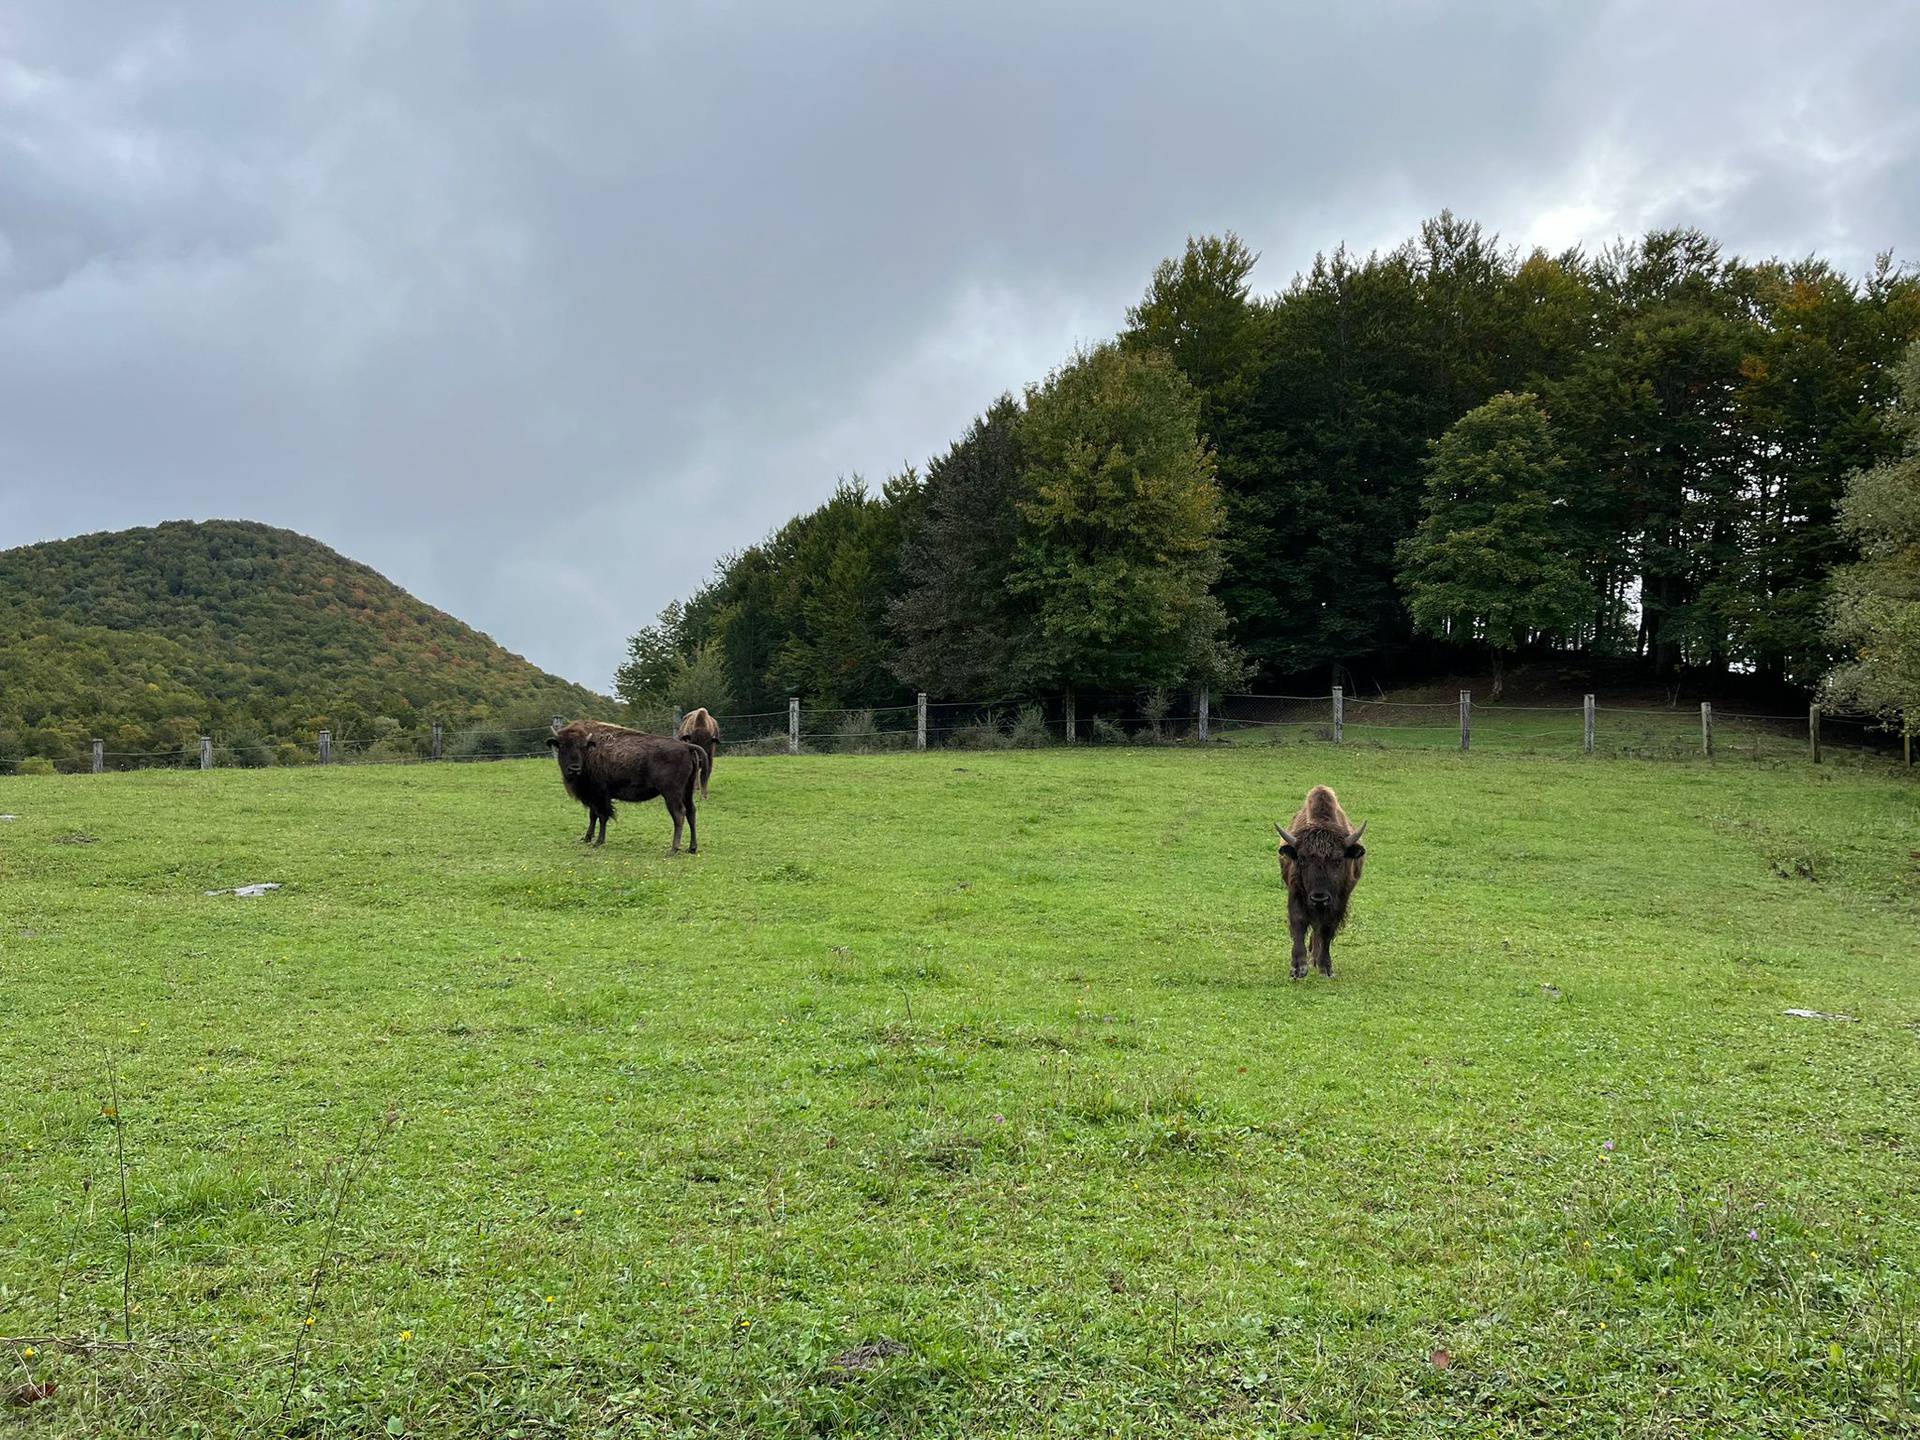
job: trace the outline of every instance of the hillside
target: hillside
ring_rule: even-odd
[[[603,697],[542,671],[456,619],[418,600],[371,569],[297,533],[249,522],[212,520],[95,534],[0,551],[0,756],[78,756],[96,735],[114,752],[175,752],[211,732],[222,743],[264,750],[277,741],[307,747],[320,727],[330,727],[338,739],[405,752],[422,743],[431,725],[536,724],[546,715],[606,707]]]

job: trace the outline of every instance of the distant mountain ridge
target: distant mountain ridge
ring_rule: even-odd
[[[306,747],[323,726],[342,744],[378,745],[399,754],[423,748],[431,726],[534,726],[554,714],[607,713],[611,700],[543,671],[457,619],[420,601],[375,571],[304,535],[254,522],[218,520],[97,533],[0,551],[0,760],[28,755],[62,758],[83,753],[97,736],[115,753],[169,752],[196,744],[201,733],[265,759],[279,746]]]

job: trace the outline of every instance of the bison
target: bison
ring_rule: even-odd
[[[581,843],[603,844],[616,801],[644,802],[657,796],[662,798],[674,822],[673,854],[679,852],[683,821],[689,834],[688,854],[698,853],[694,793],[709,764],[705,750],[676,738],[653,735],[602,722],[574,721],[548,736],[547,744],[555,751],[566,790],[588,810],[589,823]]]
[[[1361,840],[1367,824],[1354,828],[1332,789],[1318,784],[1308,792],[1305,802],[1292,821],[1291,829],[1274,824],[1280,836],[1279,861],[1287,890],[1288,922],[1292,940],[1291,974],[1296,980],[1307,974],[1307,931],[1313,930],[1313,959],[1321,974],[1332,977],[1331,944],[1345,918],[1352,893],[1361,878],[1366,850]]]
[[[696,708],[684,717],[677,732],[680,739],[697,745],[705,752],[707,759],[700,781],[700,792],[703,799],[707,793],[707,786],[720,736],[720,729],[716,719],[704,708]]]

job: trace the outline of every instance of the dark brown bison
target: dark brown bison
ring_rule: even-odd
[[[683,821],[689,834],[688,853],[698,853],[694,795],[709,760],[701,748],[675,738],[653,735],[602,722],[574,721],[552,734],[546,743],[554,749],[567,791],[587,809],[590,821],[581,843],[603,844],[616,801],[644,802],[657,796],[662,798],[674,822],[673,853],[679,852]]]
[[[707,786],[720,737],[720,729],[714,717],[704,708],[696,708],[684,717],[678,730],[679,739],[701,746],[708,758],[700,780],[700,792],[703,799],[707,793]]]
[[[1331,945],[1345,918],[1352,893],[1362,875],[1366,851],[1361,841],[1367,824],[1354,828],[1331,788],[1318,784],[1311,789],[1289,828],[1275,825],[1282,841],[1278,855],[1287,891],[1288,920],[1292,941],[1291,974],[1296,979],[1307,974],[1307,931],[1313,930],[1313,959],[1321,975],[1332,976]]]

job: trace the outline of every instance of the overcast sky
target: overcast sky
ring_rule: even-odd
[[[709,573],[713,560],[824,498],[840,475],[880,477],[942,449],[989,400],[1119,326],[1154,264],[1195,232],[1234,228],[1264,255],[1255,283],[1277,290],[1321,248],[1391,246],[1445,206],[1524,244],[1596,243],[1661,224],[1700,224],[1742,254],[1823,254],[1858,272],[1880,248],[1920,261],[1920,8],[1910,4],[1168,5],[746,5],[368,0],[117,5],[10,0],[0,9],[0,546],[175,518],[248,517],[311,533],[552,670],[605,690],[628,633]]]

